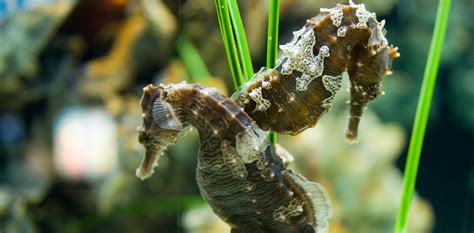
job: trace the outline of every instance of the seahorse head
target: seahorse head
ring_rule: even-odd
[[[139,133],[138,140],[145,148],[145,156],[136,171],[136,176],[143,180],[149,177],[153,174],[153,169],[158,165],[158,161],[162,153],[166,150],[168,146],[175,144],[178,139],[187,131],[183,125],[176,116],[173,107],[165,100],[167,93],[164,87],[160,86],[156,87],[149,85],[144,88],[144,92],[140,103],[142,110],[143,126],[138,129]]]

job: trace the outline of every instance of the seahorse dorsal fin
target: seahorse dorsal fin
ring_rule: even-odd
[[[306,178],[298,174],[293,173],[291,170],[282,171],[282,175],[294,190],[297,195],[302,199],[304,204],[304,208],[308,218],[308,222],[313,225],[316,233],[324,233],[328,232],[329,225],[327,220],[333,216],[333,211],[331,201],[326,191],[323,186],[318,183],[308,181]]]

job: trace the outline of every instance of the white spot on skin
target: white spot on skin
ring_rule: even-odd
[[[297,206],[297,211],[299,212],[303,212],[303,206],[299,205],[301,206]]]
[[[345,37],[347,31],[347,27],[346,26],[342,26],[338,28],[337,32],[337,36],[340,37]]]
[[[326,109],[330,109],[335,93],[341,89],[342,87],[342,78],[343,74],[336,76],[324,75],[322,79],[325,89],[328,90],[331,94],[331,96],[322,101],[321,106]]]
[[[289,103],[293,102],[295,99],[295,95],[293,93],[289,93],[289,95],[287,101]]]
[[[266,89],[270,89],[271,87],[271,83],[267,81],[262,81],[262,88]]]
[[[252,191],[255,185],[255,184],[249,181],[246,181],[246,185],[245,190],[248,192]]]
[[[263,98],[261,90],[261,87],[260,87],[253,89],[249,94],[249,95],[251,98],[256,104],[255,110],[253,111],[265,111],[271,106],[271,102]]]

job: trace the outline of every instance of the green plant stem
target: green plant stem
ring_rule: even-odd
[[[273,68],[276,64],[277,55],[278,49],[278,32],[279,18],[279,14],[280,0],[270,0],[269,11],[268,22],[267,45],[266,62],[266,66],[269,68]]]
[[[201,82],[210,77],[209,72],[199,52],[193,44],[186,38],[180,35],[177,39],[177,46],[176,48],[179,56],[192,80],[199,82]]]
[[[216,12],[217,12],[218,20],[222,37],[226,52],[234,85],[236,89],[243,84],[242,72],[239,60],[235,41],[232,29],[232,26],[229,14],[227,2],[226,0],[215,0]]]
[[[427,123],[429,114],[432,97],[435,85],[436,77],[440,61],[442,48],[444,43],[445,34],[447,25],[451,0],[440,0],[437,13],[435,27],[430,47],[427,64],[426,64],[422,86],[413,127],[405,169],[402,198],[395,228],[395,233],[405,233],[407,229],[407,222],[411,203],[416,181],[416,177]]]
[[[280,0],[270,0],[269,10],[268,23],[267,43],[266,64],[267,68],[274,68],[276,64],[277,55],[278,49],[278,32],[279,16]],[[271,142],[274,146],[277,142],[277,135],[275,132],[271,132],[269,136]]]
[[[236,37],[238,52],[240,57],[240,61],[242,65],[242,69],[244,77],[244,81],[247,81],[251,79],[254,73],[253,70],[251,58],[248,46],[245,32],[243,24],[241,18],[237,2],[236,0],[228,0],[228,5],[232,23],[234,31]]]

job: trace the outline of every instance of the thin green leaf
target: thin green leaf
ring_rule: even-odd
[[[240,60],[242,67],[244,77],[244,81],[247,81],[251,79],[254,73],[253,70],[251,58],[248,46],[245,32],[240,14],[237,2],[236,0],[228,0],[228,5],[232,23],[236,38],[238,51],[240,56]]]
[[[189,75],[192,79],[199,82],[207,79],[210,75],[208,70],[199,52],[193,44],[186,37],[180,36],[177,40],[177,51],[180,58],[183,63],[184,64]]]
[[[413,127],[405,169],[403,190],[400,207],[395,228],[395,233],[405,233],[407,229],[407,223],[410,207],[415,186],[419,162],[427,123],[429,114],[432,97],[435,85],[436,77],[440,61],[442,48],[444,43],[448,19],[451,0],[440,0],[437,13],[435,27],[430,47],[427,64],[426,64],[422,86]]]
[[[266,66],[269,68],[273,68],[276,64],[277,55],[278,51],[278,34],[279,20],[279,16],[280,0],[270,0],[269,11],[268,22],[267,45],[266,62]]]
[[[276,64],[277,55],[278,51],[278,32],[279,16],[280,0],[270,0],[269,10],[268,23],[267,43],[266,64],[267,68],[274,68]],[[277,142],[277,135],[275,132],[271,132],[269,136],[271,142],[275,145]]]
[[[243,84],[242,73],[241,66],[239,60],[233,33],[232,26],[229,14],[228,7],[226,0],[215,0],[215,4],[221,33],[227,56],[234,85],[236,89]]]

